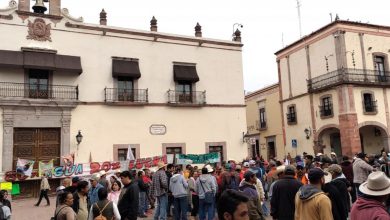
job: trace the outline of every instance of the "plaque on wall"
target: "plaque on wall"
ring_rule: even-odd
[[[166,132],[167,130],[165,125],[159,124],[155,124],[151,125],[149,130],[150,132],[150,134],[155,135],[162,135],[166,134]]]

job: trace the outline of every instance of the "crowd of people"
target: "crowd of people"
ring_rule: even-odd
[[[280,220],[318,220],[368,220],[372,219],[389,220],[390,201],[387,197],[390,193],[390,181],[386,174],[390,156],[384,152],[381,156],[372,156],[360,153],[353,158],[344,157],[339,158],[333,151],[329,157],[320,153],[314,156],[306,154],[293,158],[288,154],[283,160],[271,159],[267,161],[260,158],[248,158],[239,162],[232,160],[213,165],[209,164],[199,166],[166,164],[159,162],[155,170],[145,169],[108,173],[101,171],[87,178],[74,177],[70,179],[64,179],[61,186],[57,188],[56,208],[53,218],[57,220],[87,220],[118,219],[133,220],[140,218],[152,217],[157,220],[164,220],[170,217],[176,220],[198,219],[243,220],[261,220],[268,216]],[[7,199],[7,191],[0,191],[0,214],[11,218],[11,204]],[[44,197],[50,206],[48,194],[50,186],[46,176],[42,176],[41,191],[36,207]]]

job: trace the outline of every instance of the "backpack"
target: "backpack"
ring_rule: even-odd
[[[55,216],[50,218],[52,219],[50,220],[57,220],[57,218],[58,214],[63,210],[61,209],[67,208],[65,207],[67,206],[63,207],[57,212],[55,212]],[[0,216],[2,212],[3,211],[1,206],[1,209]],[[4,217],[4,212],[3,215]]]
[[[106,202],[108,203],[102,208],[104,209],[100,209],[98,205],[97,204],[97,203],[94,204],[98,209],[100,213],[97,217],[94,218],[94,220],[107,220],[107,219],[104,215],[103,217],[103,212],[107,206],[110,202]]]
[[[228,189],[237,190],[238,190],[239,186],[239,183],[237,183],[237,179],[235,175],[233,173],[231,176],[229,185],[227,187]]]

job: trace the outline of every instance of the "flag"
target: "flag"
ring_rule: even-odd
[[[53,164],[53,160],[51,160],[47,163],[46,163],[39,161],[39,176],[43,176],[43,174],[46,174],[47,177],[51,177],[52,176]]]
[[[127,158],[125,159],[130,160],[135,160],[135,158],[133,154],[131,146],[129,145],[127,153]]]
[[[62,156],[62,158],[64,162],[64,164],[66,164],[68,166],[72,166],[74,162],[74,153],[73,153],[68,154],[70,155]]]
[[[19,158],[17,159],[16,172],[23,175],[28,176],[30,177],[32,173],[35,160],[21,159]]]

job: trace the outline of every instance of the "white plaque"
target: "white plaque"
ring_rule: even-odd
[[[155,135],[162,135],[166,134],[166,130],[167,130],[165,125],[159,124],[154,124],[150,126],[150,134]]]

